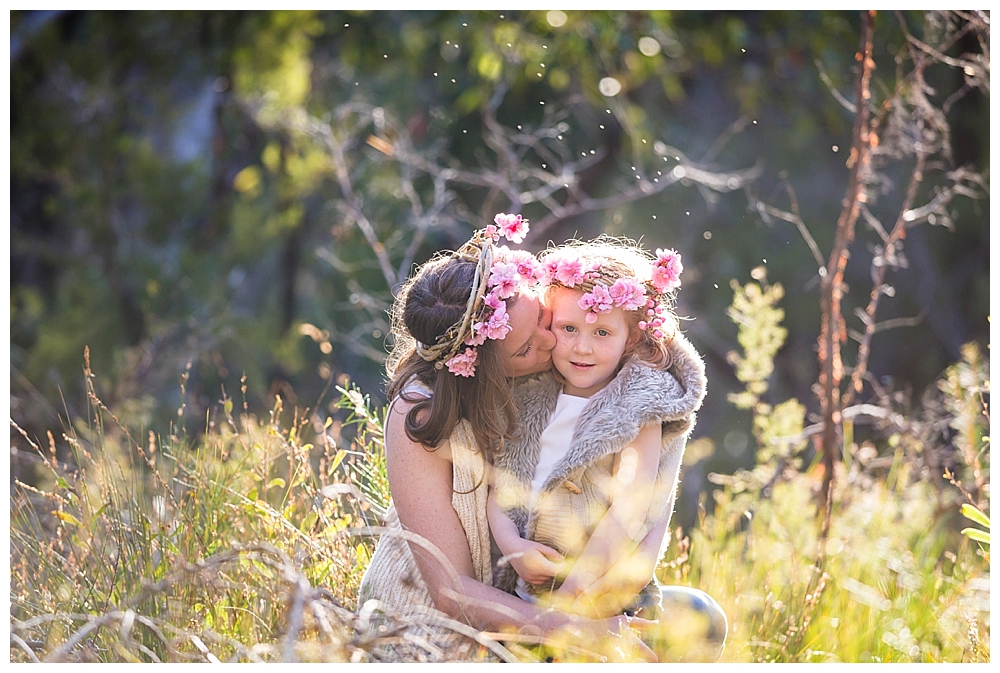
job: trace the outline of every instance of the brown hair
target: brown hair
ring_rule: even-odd
[[[654,258],[636,242],[629,239],[603,236],[588,242],[570,241],[556,248],[550,248],[539,254],[543,264],[546,256],[570,250],[584,262],[593,262],[599,264],[603,282],[613,282],[618,279],[631,277],[647,286],[647,292],[652,289],[648,286],[651,279]],[[676,316],[670,311],[667,323],[661,329],[662,337],[656,337],[651,329],[643,330],[639,329],[639,322],[648,318],[642,309],[625,312],[629,333],[628,344],[622,359],[622,365],[630,357],[657,369],[667,369],[673,364],[670,346],[678,327]],[[593,291],[593,282],[587,281],[573,289],[580,289],[585,292]]]
[[[409,439],[435,449],[451,435],[460,420],[468,420],[479,449],[491,456],[501,449],[504,438],[515,428],[516,420],[510,385],[505,375],[499,341],[489,340],[477,347],[478,357],[475,375],[467,378],[455,375],[445,368],[435,368],[435,362],[426,362],[415,350],[415,340],[430,346],[453,325],[462,319],[469,299],[477,261],[457,257],[440,256],[425,263],[403,287],[397,295],[391,314],[394,345],[386,365],[390,381],[386,396],[391,400],[402,394],[403,399],[414,403],[405,420],[405,430]],[[414,377],[432,390],[432,397],[410,396],[401,392]]]

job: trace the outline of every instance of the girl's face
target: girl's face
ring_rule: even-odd
[[[610,313],[598,314],[596,322],[586,322],[587,311],[581,308],[578,302],[583,295],[583,291],[558,287],[552,287],[547,296],[552,313],[552,330],[556,338],[556,344],[552,354],[553,364],[565,380],[563,393],[580,397],[589,397],[606,386],[616,375],[629,342],[629,326],[624,310],[620,308],[613,309]]]
[[[510,377],[517,377],[549,370],[552,362],[552,350],[555,344],[555,337],[550,330],[552,313],[533,292],[523,291],[516,300],[507,302],[511,330],[500,343],[500,347],[505,374]]]

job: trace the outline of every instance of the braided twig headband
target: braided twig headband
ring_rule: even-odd
[[[533,255],[526,251],[509,249],[505,246],[495,246],[501,236],[515,243],[520,243],[528,230],[528,222],[519,215],[501,214],[495,215],[494,224],[476,232],[471,239],[452,255],[453,258],[476,260],[477,264],[468,302],[462,319],[451,326],[431,345],[416,342],[417,353],[426,361],[435,363],[435,368],[440,369],[446,366],[451,373],[464,377],[474,376],[478,357],[476,348],[488,339],[502,340],[511,329],[505,300],[515,294],[522,283],[536,284],[540,275],[538,265]]]

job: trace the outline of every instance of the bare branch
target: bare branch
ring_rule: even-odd
[[[777,217],[795,225],[809,248],[817,264],[820,276],[826,276],[826,268],[820,250],[801,217],[799,211],[796,194],[783,171],[781,177],[790,201],[791,212],[782,210],[760,201],[752,195],[748,193],[749,204],[752,209],[756,210],[763,220],[769,224],[769,216]]]
[[[825,67],[820,59],[816,59],[815,62],[821,81],[826,85],[831,94],[840,105],[851,114],[856,114],[857,110],[855,104],[848,100],[834,85],[831,79],[826,71]]]

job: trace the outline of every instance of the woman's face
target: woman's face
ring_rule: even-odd
[[[512,329],[500,343],[500,348],[505,372],[507,376],[516,377],[548,370],[551,366],[551,353],[557,340],[550,330],[552,317],[551,312],[533,292],[523,291],[515,301],[508,301],[507,311]]]

